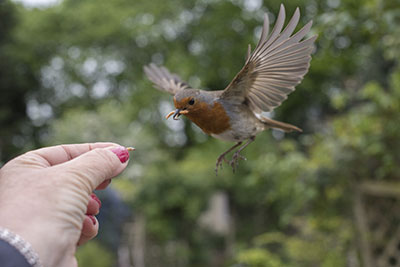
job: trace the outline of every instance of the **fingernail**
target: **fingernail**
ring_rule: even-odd
[[[99,210],[101,207],[101,202],[99,198],[98,198],[96,194],[92,193],[91,196],[92,199],[96,201],[99,205]]]
[[[129,158],[129,152],[125,147],[119,146],[121,147],[115,147],[111,149],[112,152],[117,155],[121,162],[121,163],[125,163]]]
[[[96,226],[96,220],[94,216],[92,215],[87,215],[91,220],[94,226],[95,224]]]

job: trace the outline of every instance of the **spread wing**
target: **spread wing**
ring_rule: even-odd
[[[302,41],[303,37],[308,33],[312,24],[312,20],[296,33],[292,36],[300,17],[300,13],[298,7],[284,30],[282,30],[285,19],[285,10],[283,5],[281,5],[278,17],[275,25],[271,33],[268,38],[269,24],[267,15],[265,15],[264,23],[262,33],[259,41],[253,52],[249,48],[247,59],[245,65],[223,92],[221,98],[227,99],[241,103],[246,102],[254,113],[258,113],[265,111],[271,111],[282,103],[301,81],[308,70],[311,57],[310,55],[313,49],[313,44],[317,36]]]
[[[188,88],[192,88],[188,84],[181,79],[177,74],[171,73],[166,68],[162,66],[158,66],[152,63],[144,67],[144,71],[149,80],[153,83],[154,87],[158,89],[169,93],[175,95],[177,91]]]

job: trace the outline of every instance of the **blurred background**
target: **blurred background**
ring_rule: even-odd
[[[288,19],[298,5],[302,13],[299,28],[311,19],[314,23],[311,34],[318,34],[310,70],[303,81],[284,103],[271,114],[274,118],[303,128],[303,134],[286,134],[275,130],[263,133],[242,153],[249,160],[241,162],[235,174],[227,164],[215,177],[214,167],[217,156],[233,144],[208,137],[186,119],[166,121],[164,117],[172,108],[172,97],[153,88],[143,75],[142,66],[151,62],[165,65],[195,87],[223,90],[243,65],[248,43],[255,45],[260,34],[264,12],[268,13],[271,23],[275,22],[281,1],[243,0],[220,1],[216,0],[107,0],[55,0],[0,0],[0,166],[17,155],[29,150],[54,144],[111,141],[135,147],[128,169],[106,190],[98,193],[103,203],[99,219],[101,227],[99,236],[78,250],[79,267],[210,266],[261,267],[296,266],[351,267],[400,266],[400,65],[400,0],[295,0],[285,3]]]

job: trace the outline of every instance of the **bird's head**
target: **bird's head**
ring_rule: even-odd
[[[200,90],[194,89],[186,89],[180,91],[175,94],[174,99],[174,103],[176,110],[170,112],[166,117],[168,119],[171,115],[175,121],[176,120],[177,120],[180,115],[184,115],[193,114],[201,110],[204,104],[205,104],[202,96]]]

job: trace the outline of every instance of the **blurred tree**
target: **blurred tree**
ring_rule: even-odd
[[[16,6],[8,0],[0,1],[0,90],[1,94],[0,101],[0,164],[20,153],[23,148],[27,148],[35,146],[39,144],[37,135],[38,131],[29,118],[27,112],[27,99],[30,93],[37,91],[39,82],[33,71],[33,67],[32,62],[27,61],[24,57],[24,51],[16,47],[16,39],[14,35],[14,31],[18,24],[20,19]]]

